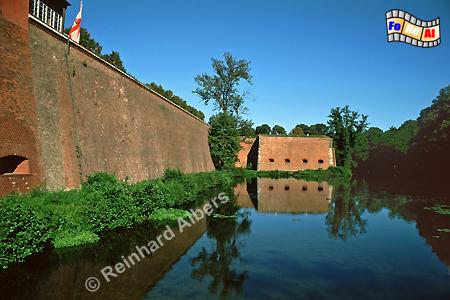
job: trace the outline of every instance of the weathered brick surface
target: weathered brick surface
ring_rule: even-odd
[[[16,3],[0,0],[0,158],[9,155],[18,155],[28,158],[30,174],[0,175],[0,194],[16,191],[26,191],[41,183],[50,188],[77,187],[82,178],[94,172],[101,171],[113,173],[122,178],[128,176],[134,181],[161,176],[166,168],[179,168],[185,172],[212,171],[214,167],[210,155],[207,139],[209,126],[146,88],[80,47],[73,45],[67,58],[67,39],[28,16],[28,0],[20,0]]]
[[[31,69],[31,57],[28,42],[28,31],[24,25],[28,20],[28,15],[18,11],[14,11],[13,6],[23,8],[27,13],[28,7],[28,1],[21,0],[13,5],[11,1],[0,1],[0,8],[0,157],[15,155],[26,157],[29,161],[30,175],[10,176],[0,174],[0,195],[14,191],[24,192],[28,190],[30,186],[38,185],[42,181],[40,152],[37,140],[37,121],[32,86],[33,81]]]
[[[244,138],[240,143],[241,149],[238,154],[238,159],[235,164],[235,167],[239,167],[246,168],[247,166],[247,158],[251,148],[255,140],[255,138]]]
[[[79,47],[71,45],[68,64],[66,40],[31,19],[29,28],[34,82],[34,92],[37,103],[36,111],[39,117],[39,129],[47,186],[56,187],[78,185],[80,171],[84,177],[99,170],[113,173],[122,178],[128,176],[134,181],[161,176],[166,168],[179,168],[185,172],[210,171],[214,169],[210,156],[207,138],[209,126],[155,94]]]
[[[326,169],[331,166],[335,166],[334,150],[332,147],[332,139],[323,137],[286,137],[268,136],[260,135],[255,141],[250,150],[248,156],[248,163],[252,164],[253,169],[262,170],[282,170],[293,171],[311,169]]]

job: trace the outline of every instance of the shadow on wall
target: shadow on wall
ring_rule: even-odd
[[[28,159],[24,157],[16,155],[9,155],[0,158],[0,175],[21,174],[30,174],[30,168]]]

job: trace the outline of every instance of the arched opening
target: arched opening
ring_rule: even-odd
[[[319,158],[318,163],[323,164],[324,162],[324,160],[320,159]]]
[[[271,157],[269,160],[270,163],[273,163],[274,161],[273,157],[272,159]]]
[[[290,189],[289,185],[285,185],[284,189],[287,191],[287,190],[291,190]]]
[[[285,161],[286,163],[290,163],[290,159],[286,158]]]
[[[318,191],[323,191],[323,186],[318,186]]]
[[[304,162],[302,163],[308,163],[308,160],[306,159],[301,160]]]
[[[302,191],[307,191],[307,186],[305,185],[303,186],[302,187]]]
[[[269,187],[269,190],[273,190],[274,188],[271,184]]]
[[[0,158],[0,175],[11,174],[29,174],[30,172],[30,168],[28,159],[25,157],[14,155],[8,155],[10,156],[5,156]]]

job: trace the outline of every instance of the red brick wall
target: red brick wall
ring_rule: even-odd
[[[36,104],[33,95],[33,83],[27,25],[28,21],[28,0],[9,1],[1,0],[0,5],[0,157],[15,155],[26,157],[29,161],[30,175],[18,176],[0,175],[0,195],[15,191],[26,191],[31,187],[42,183],[41,170],[41,160],[37,132],[37,118],[35,108]]]
[[[47,187],[78,186],[81,173],[84,177],[94,172],[103,171],[116,174],[120,178],[128,176],[134,181],[161,176],[166,168],[179,168],[185,172],[210,171],[214,169],[210,155],[207,141],[209,126],[141,85],[80,47],[72,45],[70,50],[69,65],[67,59],[67,41],[38,22],[30,18],[29,30],[34,82],[33,87],[37,104],[36,109],[39,120],[39,132]]]
[[[235,164],[235,167],[239,167],[246,168],[247,166],[247,157],[253,144],[255,140],[255,138],[244,138],[240,143],[241,149],[238,154],[238,159]]]
[[[310,169],[326,169],[330,166],[334,166],[334,152],[332,148],[332,140],[329,138],[303,137],[285,137],[267,136],[259,135],[258,163],[257,170],[285,170],[292,171]],[[302,161],[307,159],[307,163]],[[324,163],[319,163],[320,159]],[[286,159],[290,160],[287,163]]]
[[[28,22],[29,4],[29,0],[0,0],[0,14],[9,21],[14,24],[21,27],[24,31],[28,29]]]

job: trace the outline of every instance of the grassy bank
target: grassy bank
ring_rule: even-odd
[[[291,177],[308,180],[331,181],[351,175],[341,168],[331,168],[327,170],[294,172],[274,171],[254,171],[242,169],[209,173],[183,174],[177,170],[167,170],[164,177],[132,184],[104,173],[93,174],[83,183],[80,189],[68,191],[55,191],[35,190],[28,194],[10,195],[0,199],[0,267],[5,268],[14,263],[24,261],[28,256],[41,251],[47,246],[62,248],[89,244],[98,242],[101,234],[121,228],[130,228],[141,223],[163,224],[188,215],[187,210],[199,205],[204,200],[203,193],[215,188],[224,191],[233,186],[234,177],[263,177],[282,178]]]

